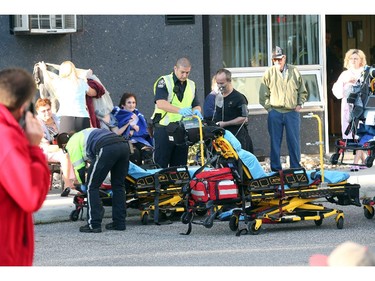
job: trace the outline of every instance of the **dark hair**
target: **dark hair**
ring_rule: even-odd
[[[0,104],[4,105],[11,111],[15,110],[19,108],[26,102],[31,99],[36,93],[37,88],[34,80],[31,74],[25,70],[21,68],[9,68],[0,71]]]
[[[66,152],[65,147],[71,137],[75,132],[66,133],[64,132],[59,134],[58,134],[56,138],[57,144],[59,148],[63,149],[64,152]]]
[[[222,68],[223,69],[219,69],[216,73],[215,78],[218,74],[225,73],[227,82],[231,82],[231,72],[229,70]]]
[[[129,92],[125,92],[121,98],[118,106],[119,106],[121,109],[123,105],[125,105],[127,99],[131,97],[133,97],[134,98],[136,103],[137,103],[137,99],[135,94]]]

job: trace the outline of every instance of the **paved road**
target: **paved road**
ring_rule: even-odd
[[[352,240],[368,246],[371,250],[375,251],[375,219],[365,219],[362,207],[333,205],[322,200],[324,206],[342,209],[345,214],[344,229],[337,229],[333,216],[324,220],[322,225],[318,227],[311,221],[284,224],[268,225],[264,224],[260,235],[245,235],[238,237],[229,229],[228,222],[216,221],[210,230],[199,225],[193,225],[192,233],[188,236],[179,235],[187,230],[187,226],[176,220],[173,224],[160,226],[152,224],[142,225],[138,216],[128,218],[127,230],[123,232],[104,231],[99,234],[87,234],[78,232],[79,226],[85,224],[82,221],[35,225],[36,239],[36,244],[34,265],[39,266],[167,266],[307,266],[309,256],[315,253],[328,254],[336,245],[347,240]],[[110,218],[105,218],[104,223],[110,222]]]

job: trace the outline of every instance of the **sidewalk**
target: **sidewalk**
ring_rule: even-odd
[[[59,188],[53,188],[49,193],[41,209],[33,215],[35,224],[69,221],[69,216],[72,211],[75,210],[75,206],[73,202],[75,191],[72,191],[68,197],[60,197],[61,189]],[[356,172],[349,172],[350,166],[340,166],[339,168],[331,169],[329,170],[335,170],[343,172],[348,172],[350,175],[348,182],[354,184],[360,184],[361,187],[360,192],[360,196],[373,198],[375,195],[375,166]],[[138,210],[128,209],[127,212],[127,216],[136,216],[141,214]],[[111,217],[111,207],[105,207],[105,217]]]

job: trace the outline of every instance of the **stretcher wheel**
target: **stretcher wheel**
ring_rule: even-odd
[[[321,226],[323,221],[322,217],[321,219],[317,220],[314,220],[315,225],[317,226]]]
[[[331,164],[335,165],[336,163],[337,165],[338,161],[340,155],[337,153],[335,153],[331,155],[330,160]]]
[[[216,213],[212,213],[214,214],[209,215],[203,222],[204,227],[208,228],[212,228],[214,220],[216,216]]]
[[[253,222],[248,224],[248,229],[249,233],[253,234],[254,235],[258,235],[260,233],[261,227],[261,223],[257,228],[257,220],[256,220]]]
[[[368,219],[372,219],[374,216],[374,207],[370,206],[364,206],[364,216]]]
[[[229,221],[229,227],[232,231],[236,231],[238,230],[239,222],[239,217],[237,216],[231,216],[230,220]]]
[[[374,156],[368,156],[365,161],[366,166],[369,168],[371,168],[373,166]]]
[[[181,220],[183,224],[187,224],[191,222],[193,217],[192,212],[184,212],[181,217]]]
[[[343,217],[339,217],[337,220],[337,228],[339,229],[343,229],[344,223],[344,218]]]
[[[147,225],[148,223],[148,213],[146,212],[142,215],[141,219],[141,223],[144,225]]]
[[[206,215],[207,213],[207,209],[203,209],[205,210],[196,210],[195,212],[197,216],[202,217]]]
[[[79,217],[80,211],[80,209],[75,209],[77,210],[74,210],[71,212],[69,217],[71,221],[77,221]]]

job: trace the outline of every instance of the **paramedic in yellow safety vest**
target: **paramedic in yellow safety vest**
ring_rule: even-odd
[[[62,133],[57,136],[58,146],[67,152],[72,163],[78,182],[84,185],[87,190],[87,225],[81,226],[78,231],[88,233],[98,233],[102,232],[102,204],[99,189],[105,179],[110,171],[111,181],[111,186],[113,194],[112,199],[112,221],[104,226],[108,230],[117,230],[122,231],[126,229],[126,209],[125,186],[125,178],[128,173],[130,151],[128,141],[123,137],[103,128],[89,128],[70,134]],[[88,170],[86,170],[86,162],[90,163]]]
[[[186,165],[188,156],[188,145],[177,145],[170,140],[166,128],[169,123],[179,121],[184,117],[196,115],[202,119],[200,103],[196,95],[196,87],[194,82],[188,78],[191,70],[191,62],[186,58],[179,58],[174,67],[174,71],[170,74],[158,78],[154,85],[154,95],[155,109],[152,118],[154,126],[154,140],[155,144],[154,157],[154,162],[163,168],[177,166]]]

